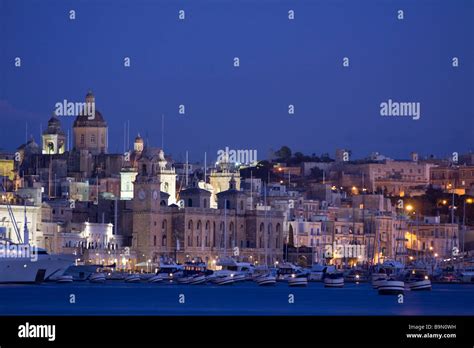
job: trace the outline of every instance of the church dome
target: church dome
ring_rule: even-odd
[[[89,91],[86,96],[85,100],[87,104],[93,103],[94,107],[94,117],[92,117],[85,112],[83,112],[77,116],[74,122],[73,127],[107,127],[107,124],[101,113],[95,108],[95,97],[91,91]]]

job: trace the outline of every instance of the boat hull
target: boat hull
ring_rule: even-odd
[[[93,273],[89,278],[89,282],[92,283],[104,283],[106,280],[106,276],[104,274],[98,273]]]
[[[405,284],[403,281],[387,280],[385,282],[378,287],[378,293],[382,295],[386,295],[403,294],[405,290]]]
[[[217,278],[214,280],[214,284],[219,285],[230,285],[234,284],[234,280],[232,276],[231,278],[230,276],[228,277]]]
[[[261,286],[272,286],[276,284],[276,277],[270,276],[263,276],[259,278],[258,278],[255,280],[258,285]]]
[[[288,285],[291,287],[306,287],[308,284],[308,280],[305,278],[292,278],[288,279]]]
[[[414,281],[410,282],[407,284],[409,289],[412,291],[420,291],[424,290],[427,291],[431,290],[432,286],[431,282],[428,278],[428,280],[424,280]]]
[[[54,277],[58,278],[63,275],[67,268],[69,268],[75,261],[66,255],[39,255],[37,260],[34,261],[29,258],[0,258],[0,283],[39,283],[46,280],[49,280]]]
[[[330,288],[340,288],[344,286],[344,279],[342,278],[330,279],[332,278],[326,278],[324,281],[324,286]]]
[[[136,283],[141,281],[139,280],[141,280],[139,275],[130,275],[126,277],[124,281],[127,283]]]

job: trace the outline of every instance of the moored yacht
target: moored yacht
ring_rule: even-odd
[[[3,240],[2,248],[10,248],[7,253],[2,253],[0,260],[0,283],[40,283],[44,281],[49,280],[55,276],[62,276],[68,267],[74,263],[74,259],[73,255],[64,255],[48,254],[46,250],[33,247],[29,245],[24,245],[14,244],[8,241]]]
[[[426,270],[418,269],[414,269],[409,271],[406,275],[405,280],[405,286],[410,290],[414,291],[427,290],[431,290],[432,286],[428,274]]]
[[[228,274],[230,275],[216,275],[214,279],[213,277],[213,283],[217,285],[231,285],[235,282],[234,279],[234,275],[232,274]]]
[[[297,275],[305,275],[301,269],[301,268],[294,265],[290,263],[283,263],[279,265],[278,264],[277,273],[277,280],[280,281],[287,281],[291,278],[294,278],[296,274]]]
[[[125,282],[130,283],[135,283],[140,282],[141,279],[139,274],[135,274],[134,273],[127,275],[124,280]]]
[[[177,264],[173,262],[169,262],[167,263],[160,263],[160,267],[156,275],[157,278],[153,277],[150,279],[155,279],[160,278],[165,281],[175,282],[173,281],[175,281],[183,275],[183,266]]]
[[[327,274],[324,277],[324,286],[330,288],[340,288],[344,286],[344,280],[343,273],[337,272],[333,273]]]
[[[73,277],[74,276],[65,274],[66,275],[59,276],[56,280],[57,283],[69,283],[73,282]]]
[[[304,274],[293,274],[287,279],[289,287],[306,287],[308,284],[308,279],[306,275]]]
[[[391,294],[403,294],[405,290],[405,285],[404,281],[398,280],[396,278],[390,277],[382,282],[379,286],[378,289],[378,293],[382,295]]]
[[[335,270],[335,266],[331,265],[330,265],[313,264],[309,274],[308,279],[310,281],[323,281],[324,275],[327,273],[334,273],[336,269]]]
[[[218,261],[217,266],[221,266],[221,270],[215,271],[214,273],[216,277],[223,276],[227,276],[232,275],[233,282],[237,282],[251,279],[255,269],[255,266],[250,263],[246,262],[239,262],[231,258],[223,258]]]
[[[98,273],[94,273],[89,276],[89,282],[94,283],[104,283],[106,280],[106,276],[105,274],[101,272],[96,272]]]
[[[254,281],[260,286],[271,286],[276,284],[276,277],[270,273],[266,273],[268,274],[263,274],[255,278]]]

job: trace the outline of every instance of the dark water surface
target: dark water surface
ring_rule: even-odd
[[[149,284],[145,283],[129,284],[118,281],[109,281],[104,284],[93,284],[86,282],[78,282],[67,284],[15,285],[0,285],[0,315],[474,315],[474,285],[433,284],[433,291],[406,292],[402,304],[398,303],[398,298],[394,295],[380,295],[368,284],[347,284],[341,289],[327,289],[320,283],[311,283],[305,288],[289,288],[286,283],[279,283],[273,287],[260,287],[250,281],[229,286],[201,285]],[[75,296],[75,303],[70,303],[71,294]],[[294,296],[294,303],[289,303],[290,294]],[[184,303],[180,303],[180,295],[184,295]]]

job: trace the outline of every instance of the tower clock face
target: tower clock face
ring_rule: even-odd
[[[156,200],[158,199],[158,193],[155,189],[153,192],[153,199]]]
[[[144,190],[142,189],[140,189],[138,193],[138,196],[140,200],[144,200],[146,196],[146,194]]]

